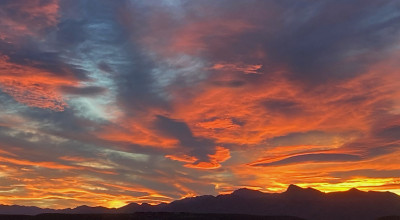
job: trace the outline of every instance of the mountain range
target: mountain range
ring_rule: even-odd
[[[304,219],[317,220],[332,220],[336,219],[347,220],[359,220],[377,219],[384,216],[400,216],[400,196],[392,192],[361,191],[354,188],[347,191],[326,193],[317,190],[312,188],[302,188],[295,185],[290,185],[285,192],[279,193],[264,193],[259,191],[243,188],[237,190],[230,194],[214,196],[209,195],[187,198],[157,205],[131,203],[120,208],[112,208],[81,206],[71,209],[42,209],[37,207],[33,207],[13,205],[0,205],[0,214],[15,215],[13,214],[26,215],[35,215],[43,213],[86,214],[124,214],[142,212],[149,212],[147,213],[160,212],[187,213],[238,214],[270,216],[296,216]]]

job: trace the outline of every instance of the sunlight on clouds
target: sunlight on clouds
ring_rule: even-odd
[[[106,154],[113,155],[113,154],[130,159],[137,161],[146,162],[149,160],[149,155],[137,153],[127,152],[115,150],[109,149],[105,149],[102,151]]]
[[[107,201],[106,204],[107,204],[106,207],[113,208],[119,208],[128,204],[130,202],[128,201],[113,200],[111,201]]]
[[[365,191],[391,191],[397,188],[400,184],[400,178],[377,178],[359,177],[355,177],[344,182],[338,183],[320,183],[302,184],[298,184],[299,186],[304,187],[312,187],[319,190],[326,192],[345,191],[354,188]],[[400,191],[396,190],[395,192],[397,193]]]
[[[241,72],[245,74],[258,74],[262,73],[260,71],[262,67],[262,65],[255,65],[237,64],[233,64],[217,63],[212,66],[211,69],[222,71],[234,71]]]
[[[290,183],[327,192],[357,188],[364,190],[388,191],[399,193],[400,123],[399,25],[395,19],[400,15],[391,4],[370,2],[338,7],[337,1],[292,5],[278,1],[253,1],[249,4],[230,0],[229,5],[217,2],[155,1],[85,1],[31,0],[27,1],[3,1],[0,8],[0,171],[0,203],[60,208],[73,207],[80,205],[119,207],[132,202],[154,204],[196,195],[226,193],[245,187],[266,192],[283,192]],[[339,8],[342,13],[329,13]]]
[[[32,107],[47,108],[57,111],[62,111],[68,106],[62,96],[58,91],[58,87],[65,85],[72,85],[76,84],[76,80],[63,77],[58,77],[47,71],[38,68],[11,63],[9,57],[0,54],[0,89],[12,96],[17,101]],[[31,77],[33,73],[35,77]]]

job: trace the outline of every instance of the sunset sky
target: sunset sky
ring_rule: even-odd
[[[243,187],[269,192],[283,192],[290,183],[318,189],[325,192],[348,190],[353,187],[363,190],[390,191],[400,194],[400,0],[329,0],[317,1],[295,0],[0,0],[0,204],[13,204],[57,208],[75,207],[81,205],[119,207],[131,202],[155,204],[197,195],[229,193]]]

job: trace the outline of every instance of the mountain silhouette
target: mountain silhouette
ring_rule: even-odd
[[[290,185],[285,192],[279,193],[264,193],[256,190],[252,190],[244,188],[236,190],[230,194],[214,196],[209,195],[187,198],[157,205],[131,203],[118,209],[112,208],[81,206],[71,209],[42,209],[35,207],[15,206],[0,206],[0,214],[18,214],[35,215],[41,213],[87,214],[127,214],[141,212],[151,213],[160,212],[211,214],[234,214],[268,216],[296,216],[304,219],[317,220],[332,220],[337,219],[346,220],[369,219],[373,220],[387,216],[400,216],[400,196],[390,192],[380,192],[370,191],[366,192],[355,189],[351,189],[347,191],[339,192],[324,193],[312,188],[302,188],[295,185]]]

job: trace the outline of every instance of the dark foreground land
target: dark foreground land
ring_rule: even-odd
[[[155,212],[138,212],[140,213],[128,214],[59,214],[55,213],[34,215],[0,215],[0,220],[173,220],[177,219],[178,220],[182,219],[197,220],[244,220],[242,219],[249,220],[306,220],[298,217],[288,216],[259,216],[255,215],[233,214],[206,214],[184,213]],[[376,219],[379,220],[400,220],[400,216],[387,216]]]
[[[25,215],[0,215],[0,220],[173,220],[177,219],[202,220],[240,220],[244,219],[253,220],[303,220],[302,218],[286,216],[258,216],[252,215],[230,214],[204,214],[182,213],[158,213],[142,212],[144,213],[124,214],[41,214],[33,216]]]

